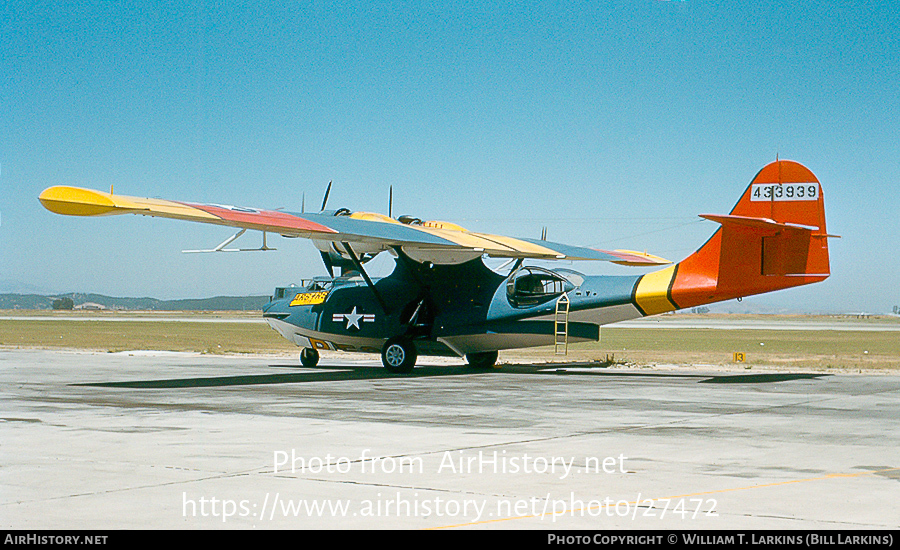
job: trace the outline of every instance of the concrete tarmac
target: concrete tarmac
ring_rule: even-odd
[[[96,353],[29,350],[0,350],[0,526],[16,529],[248,528],[460,529],[896,529],[900,524],[900,377],[893,375],[833,375],[806,373],[595,368],[588,364],[512,365],[476,372],[451,359],[424,359],[411,376],[387,375],[375,356],[327,355],[314,370],[300,367],[296,357],[207,355],[151,352]]]

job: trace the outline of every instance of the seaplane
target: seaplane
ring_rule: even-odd
[[[300,286],[278,286],[261,313],[271,327],[300,348],[300,362],[308,368],[318,364],[320,351],[333,350],[377,353],[388,372],[410,374],[419,356],[440,355],[460,356],[475,370],[494,367],[500,350],[550,345],[564,352],[569,344],[598,340],[602,325],[819,282],[831,274],[822,185],[808,168],[791,160],[775,160],[757,173],[728,214],[699,214],[719,225],[708,240],[689,256],[676,263],[645,252],[597,249],[536,239],[511,237],[475,232],[450,222],[339,209],[326,210],[329,186],[319,212],[294,212],[134,197],[69,186],[52,186],[38,196],[45,209],[58,214],[89,217],[131,214],[229,226],[239,231],[210,252],[245,250],[226,247],[248,230],[263,232],[262,249],[268,251],[267,234],[309,239],[320,253],[327,274]],[[535,266],[562,262],[602,261],[654,269],[641,275],[586,275],[572,269]],[[393,271],[385,277],[372,279],[364,265],[382,253],[393,257]],[[484,259],[505,260],[509,271],[489,268]]]

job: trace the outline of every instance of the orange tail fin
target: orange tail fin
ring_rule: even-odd
[[[776,161],[763,168],[755,177],[729,215],[701,215],[722,225],[701,248],[678,264],[665,270],[644,276],[637,289],[640,300],[643,286],[648,299],[643,309],[647,315],[680,309],[822,281],[830,274],[823,194],[819,181],[805,166],[792,161]]]

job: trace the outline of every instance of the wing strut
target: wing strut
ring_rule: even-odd
[[[356,267],[363,277],[366,283],[372,291],[386,316],[388,313],[388,309],[382,297],[366,272],[362,264],[347,242],[342,242],[341,244],[350,257]]]
[[[266,237],[266,231],[262,231],[263,241],[260,248],[254,248],[246,249],[247,248],[232,249],[224,248],[237,239],[245,233],[248,229],[244,228],[224,241],[213,249],[193,250],[182,250],[183,253],[201,253],[224,252],[236,252],[259,251],[277,250],[274,248],[268,247]]]

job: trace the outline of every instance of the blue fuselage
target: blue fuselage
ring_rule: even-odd
[[[457,265],[434,266],[398,260],[394,272],[373,282],[373,289],[359,276],[317,280],[304,287],[281,288],[264,308],[264,316],[284,337],[305,348],[379,352],[383,343],[394,336],[405,335],[413,339],[420,354],[462,354],[511,348],[553,344],[554,319],[561,296],[568,298],[568,332],[570,341],[598,340],[599,325],[641,316],[634,304],[634,292],[639,276],[586,276],[573,271],[520,267],[506,277],[488,269],[480,259]]]

